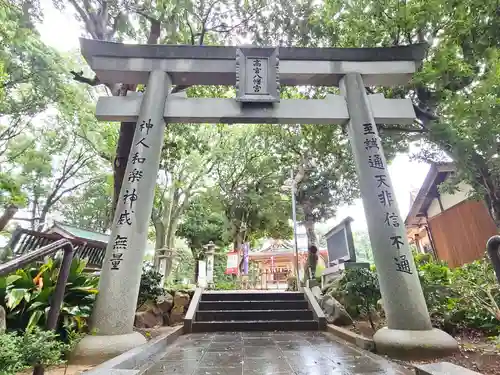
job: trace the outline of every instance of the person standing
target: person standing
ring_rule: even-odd
[[[308,249],[308,261],[309,279],[315,279],[316,274],[316,270],[318,258],[318,249],[315,245],[311,245]]]

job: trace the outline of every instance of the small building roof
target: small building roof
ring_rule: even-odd
[[[445,163],[432,163],[428,173],[422,185],[414,198],[407,216],[405,220],[405,227],[412,227],[424,224],[426,221],[426,213],[432,201],[438,194],[438,188],[441,183],[443,183],[450,174],[456,171],[455,165],[450,162]]]
[[[109,235],[89,230],[76,227],[76,226],[58,222],[54,222],[54,225],[47,231],[50,232],[56,231],[53,229],[58,229],[58,232],[62,231],[63,232],[68,235],[68,236],[93,242],[98,242],[106,245],[109,240]]]

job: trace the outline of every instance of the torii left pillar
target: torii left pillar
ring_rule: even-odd
[[[92,334],[84,337],[78,345],[73,355],[72,362],[97,364],[147,342],[140,333],[133,331],[133,327],[143,262],[147,241],[149,222],[153,203],[154,193],[165,129],[164,109],[171,82],[167,72],[157,70],[150,73],[146,91],[142,101],[133,141],[119,198],[110,237],[102,267],[99,284],[99,291],[91,320]]]

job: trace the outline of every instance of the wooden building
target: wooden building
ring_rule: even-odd
[[[453,163],[441,163],[432,165],[419,191],[412,199],[411,206],[405,224],[410,242],[415,244],[419,252],[431,252],[435,258],[447,262],[450,267],[456,267],[475,260],[483,256],[486,249],[486,243],[489,237],[497,233],[497,229],[484,202],[469,199],[469,194],[473,188],[462,182],[457,187],[457,191],[453,193],[439,193],[439,185],[455,174],[455,168]]]

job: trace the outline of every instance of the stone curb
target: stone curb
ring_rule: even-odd
[[[196,312],[204,290],[203,288],[196,288],[195,292],[191,300],[187,311],[184,318],[184,333],[191,333],[192,331],[192,324],[195,317]]]
[[[363,349],[371,352],[375,352],[375,344],[373,340],[360,335],[350,331],[350,330],[337,326],[331,324],[327,324],[327,332],[331,333],[334,335]]]
[[[327,326],[326,318],[324,313],[310,289],[309,287],[305,286],[303,289],[304,295],[308,303],[308,304],[312,311],[315,319],[318,323],[318,328],[321,332],[322,331],[326,330]]]
[[[414,366],[417,375],[446,375],[450,374],[459,375],[481,375],[480,373],[468,369],[448,362],[440,362],[436,363],[418,365]]]
[[[102,375],[106,374],[111,375],[138,375],[143,371],[144,367],[151,363],[158,355],[164,351],[166,347],[174,342],[177,338],[183,334],[183,326],[178,326],[173,331],[152,340],[145,344],[130,350],[101,364],[94,368],[84,373],[86,375]]]

